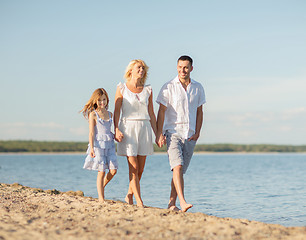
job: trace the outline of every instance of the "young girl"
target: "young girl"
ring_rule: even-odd
[[[85,118],[89,120],[89,143],[87,151],[87,156],[83,168],[90,170],[98,170],[97,181],[97,189],[100,202],[104,202],[104,189],[105,187],[113,177],[116,174],[118,166],[115,148],[114,137],[113,133],[111,132],[112,116],[111,112],[107,111],[109,102],[108,93],[102,88],[97,88],[93,93],[90,99],[81,111]],[[109,172],[105,175],[105,170],[109,168]]]

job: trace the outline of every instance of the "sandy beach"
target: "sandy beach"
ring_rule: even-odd
[[[238,240],[267,239],[271,240],[275,239],[301,240],[306,238],[306,227],[286,227],[279,225],[269,224],[243,219],[219,218],[201,213],[184,213],[150,207],[140,208],[117,201],[108,200],[104,203],[99,203],[97,199],[89,197],[84,197],[82,191],[62,193],[56,190],[45,190],[27,187],[16,184],[0,184],[0,240],[15,239],[130,239],[213,239],[223,240],[227,239]]]

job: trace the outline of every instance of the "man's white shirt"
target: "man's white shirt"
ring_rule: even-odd
[[[184,88],[179,80],[178,75],[177,77],[163,85],[161,89],[157,98],[156,102],[163,105],[167,108],[165,112],[165,117],[163,129],[163,133],[167,131],[185,139],[189,138],[195,133],[197,110],[197,108],[204,104],[206,101],[204,89],[202,85],[198,82],[192,79],[186,90]]]

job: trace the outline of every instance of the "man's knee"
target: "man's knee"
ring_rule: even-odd
[[[183,166],[182,165],[178,165],[173,168],[173,172],[180,172],[178,173],[182,172],[183,168]]]
[[[110,172],[110,174],[114,176],[117,172],[117,170],[116,169],[112,169],[108,172]]]

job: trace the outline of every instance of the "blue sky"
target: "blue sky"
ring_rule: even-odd
[[[110,98],[110,110],[113,111],[116,86],[118,82],[122,81],[125,68],[131,59],[143,59],[150,68],[148,82],[153,88],[154,100],[163,84],[176,76],[176,59],[186,53],[194,59],[194,70],[191,77],[203,84],[206,92],[205,121],[199,143],[240,143],[245,144],[260,143],[306,145],[306,27],[306,2],[302,0],[284,1],[280,0],[232,1],[221,0],[211,1],[183,1],[179,0],[173,1],[47,1],[8,1],[0,0],[0,97],[1,103],[0,140],[13,140],[17,139],[30,140],[88,141],[88,124],[79,112],[96,88],[103,87],[108,91]]]

